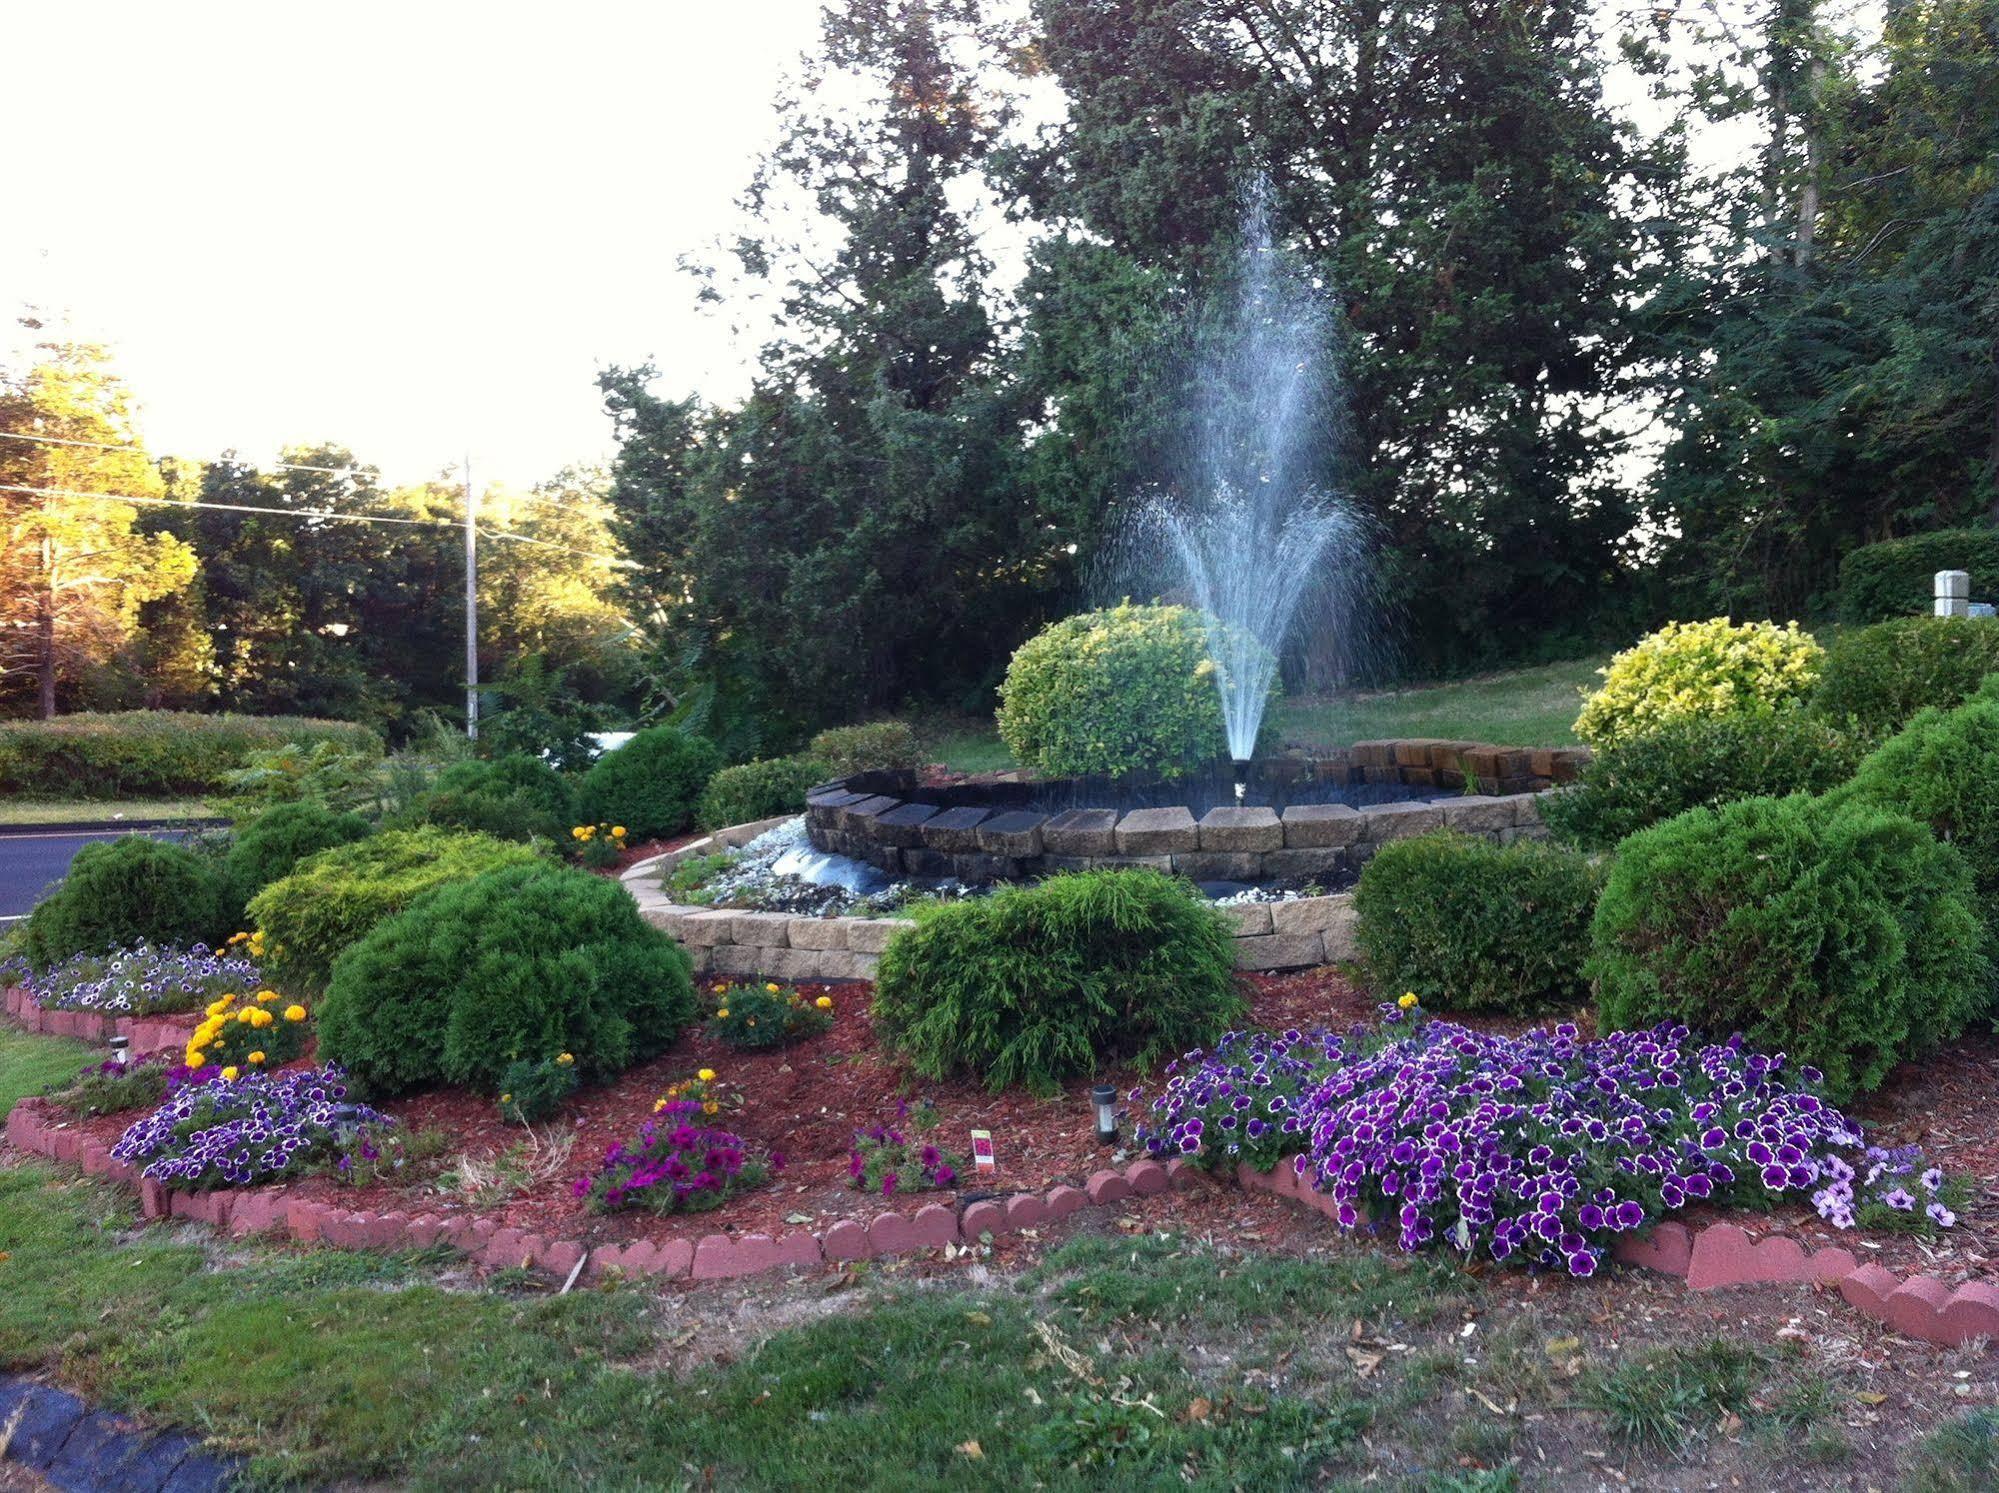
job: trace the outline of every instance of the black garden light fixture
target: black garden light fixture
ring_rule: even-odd
[[[1108,1084],[1099,1084],[1092,1087],[1091,1098],[1096,1114],[1097,1138],[1100,1144],[1107,1147],[1114,1146],[1118,1139],[1118,1127],[1116,1111],[1116,1089]]]
[[[122,1069],[129,1064],[129,1038],[121,1035],[114,1035],[107,1040],[112,1060]]]

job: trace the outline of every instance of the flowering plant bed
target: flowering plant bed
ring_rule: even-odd
[[[45,1010],[87,1011],[108,1015],[144,1016],[198,1011],[226,993],[259,988],[263,979],[253,959],[235,949],[213,950],[199,943],[186,949],[141,944],[107,955],[79,954],[64,960],[38,975],[19,970],[19,981]]]
[[[395,1123],[389,1117],[362,1104],[348,1102],[343,1073],[335,1066],[276,1074],[252,1073],[236,1079],[186,1085],[174,1091],[156,1112],[132,1125],[110,1152],[116,1160],[139,1166],[143,1178],[182,1190],[244,1186],[296,1176],[315,1164],[329,1163],[363,1132]]]
[[[1583,1038],[1571,1023],[1511,1036],[1428,1019],[1407,995],[1386,1008],[1377,1032],[1231,1032],[1212,1053],[1191,1053],[1154,1101],[1143,1139],[1152,1154],[1262,1170],[1287,1163],[1332,1203],[1333,1217],[1347,1230],[1373,1219],[1408,1251],[1434,1244],[1586,1274],[1594,1273],[1613,1239],[1701,1201],[1767,1203],[1810,1192],[1821,1217],[1844,1228],[1870,1208],[1942,1228],[1956,1224],[1941,1173],[1906,1151],[1863,1150],[1858,1126],[1823,1101],[1812,1069],[1786,1074],[1783,1059],[1745,1051],[1739,1041],[1693,1048],[1683,1027]],[[1927,1209],[1893,1179],[1905,1172],[1925,1194]]]

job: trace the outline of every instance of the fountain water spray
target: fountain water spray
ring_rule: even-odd
[[[1231,756],[1239,765],[1251,759],[1287,639],[1307,602],[1337,626],[1365,587],[1368,525],[1352,508],[1321,486],[1342,409],[1326,298],[1284,258],[1272,241],[1266,190],[1251,194],[1236,277],[1196,332],[1191,471],[1178,494],[1153,493],[1140,509],[1127,558],[1142,556],[1157,579],[1171,581],[1203,615]],[[1246,775],[1238,769],[1235,796],[1242,802]]]

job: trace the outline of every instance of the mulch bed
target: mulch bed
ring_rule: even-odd
[[[1096,1140],[1087,1081],[1073,1081],[1051,1099],[1012,1090],[996,1094],[967,1079],[922,1081],[874,1041],[866,984],[799,985],[809,999],[826,993],[836,1006],[828,1032],[779,1051],[739,1054],[692,1028],[667,1054],[577,1098],[556,1120],[535,1127],[543,1144],[572,1136],[567,1162],[538,1185],[500,1204],[474,1205],[427,1185],[354,1187],[320,1177],[294,1188],[350,1208],[418,1212],[473,1211],[510,1227],[601,1244],[814,1228],[943,1199],[938,1193],[863,1194],[848,1182],[848,1147],[855,1130],[874,1123],[896,1124],[898,1100],[932,1105],[937,1124],[912,1136],[969,1158],[971,1129],[990,1131],[999,1163],[990,1176],[966,1172],[960,1200],[1082,1182],[1115,1159]],[[1921,1143],[1933,1162],[1972,1181],[1976,1200],[1939,1239],[1832,1229],[1801,1202],[1732,1217],[1753,1233],[1786,1232],[1810,1247],[1836,1244],[1899,1273],[1922,1272],[1950,1282],[1999,1279],[1999,1039],[1975,1034],[1920,1064],[1906,1065],[1856,1112],[1877,1144]],[[570,1183],[593,1170],[608,1147],[635,1138],[664,1088],[707,1067],[745,1100],[715,1121],[786,1160],[776,1180],[711,1212],[657,1217],[650,1212],[593,1215],[571,1195]],[[1271,1029],[1365,1025],[1376,1019],[1377,1000],[1330,968],[1289,974],[1251,976],[1251,1025]],[[522,1142],[522,1128],[503,1122],[490,1098],[445,1089],[390,1101],[382,1106],[413,1132],[438,1128],[450,1137],[450,1156],[493,1157]],[[1329,1225],[1281,1200],[1247,1197],[1231,1187],[1213,1187],[1165,1198],[1181,1228],[1223,1227],[1271,1242],[1326,1231]],[[114,1114],[80,1125],[98,1139],[114,1139],[132,1118]],[[1517,1032],[1537,1022],[1471,1017],[1464,1024]],[[1123,1068],[1105,1075],[1124,1095],[1144,1080]],[[1722,1215],[1711,1208],[1681,1215],[1693,1227]],[[1135,1114],[1126,1114],[1122,1136],[1128,1148]]]

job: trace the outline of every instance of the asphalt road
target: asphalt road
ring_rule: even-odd
[[[44,892],[65,874],[76,851],[92,841],[118,838],[133,831],[119,830],[80,832],[52,829],[44,830],[16,830],[0,832],[0,927],[24,917]],[[161,831],[161,835],[178,835],[178,831]]]

